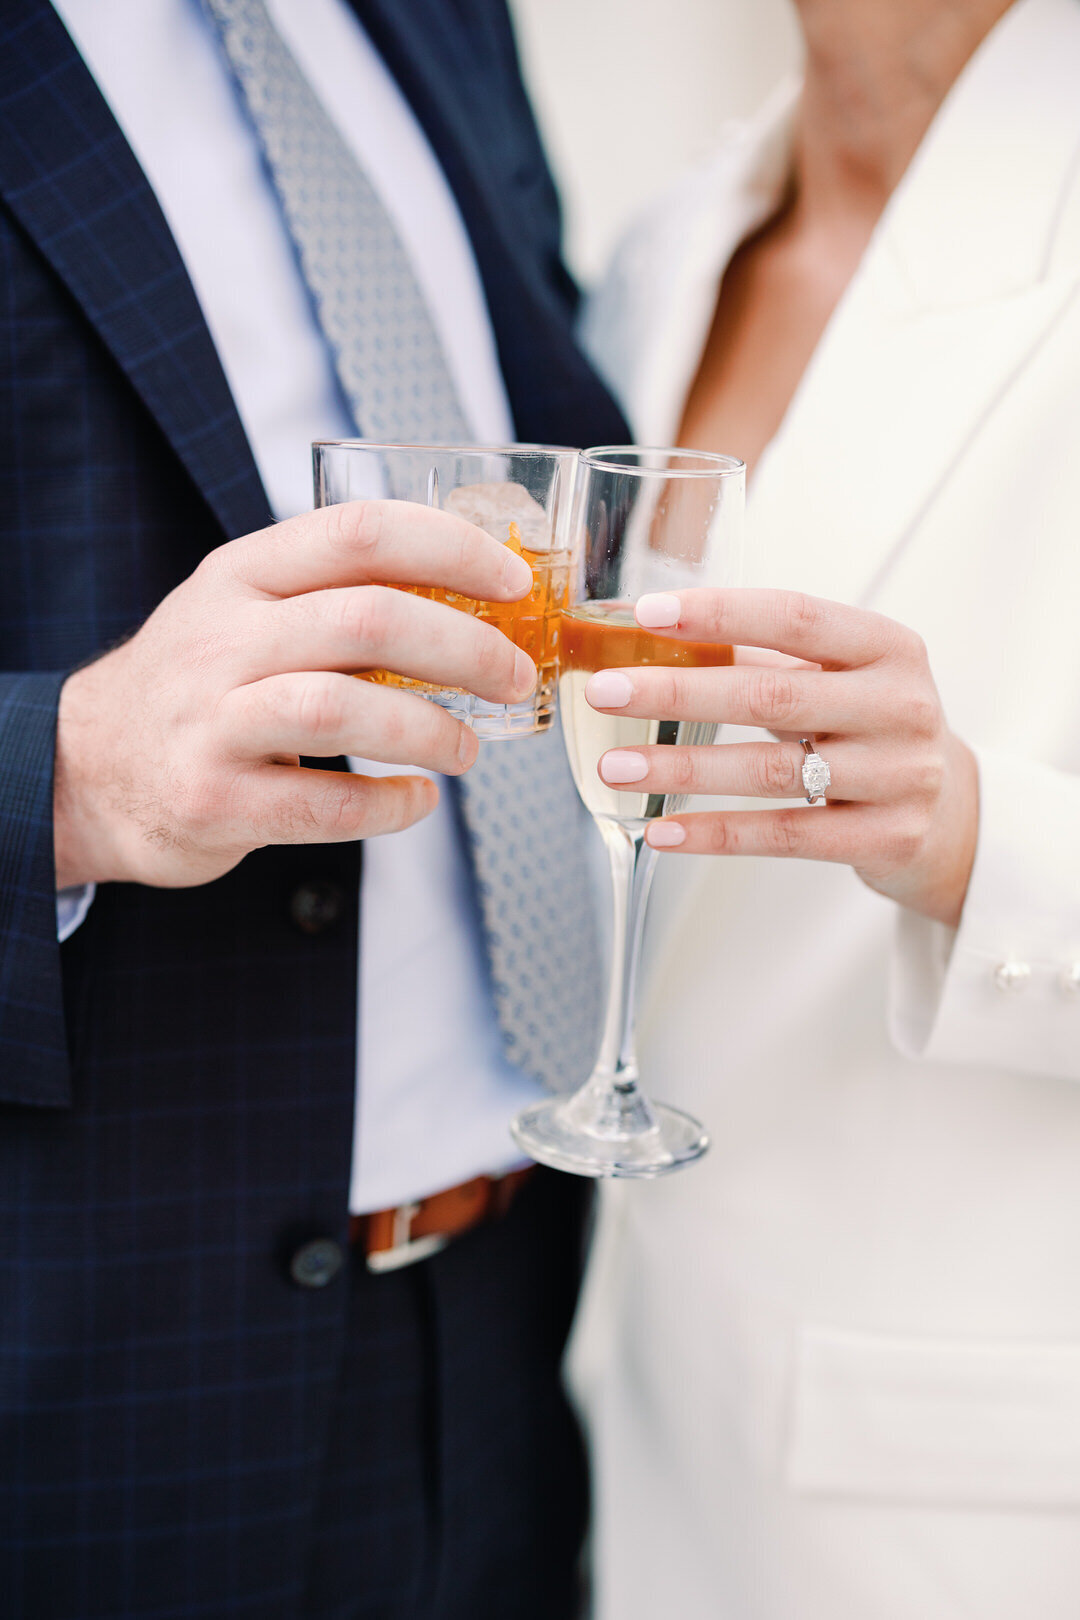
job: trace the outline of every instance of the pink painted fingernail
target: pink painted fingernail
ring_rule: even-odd
[[[648,771],[648,760],[641,754],[630,750],[616,749],[605,754],[600,762],[600,773],[604,781],[612,785],[638,782],[644,778]]]
[[[629,677],[616,670],[604,670],[591,675],[585,689],[585,696],[590,705],[597,709],[626,707],[632,697],[633,687]]]
[[[685,829],[676,822],[660,820],[651,825],[646,834],[646,840],[652,846],[658,848],[673,848],[684,843],[686,836]]]
[[[635,612],[638,623],[643,627],[654,629],[676,627],[678,624],[682,606],[678,597],[669,593],[650,593],[640,597],[637,602]]]

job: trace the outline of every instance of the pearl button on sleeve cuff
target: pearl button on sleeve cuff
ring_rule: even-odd
[[[890,1029],[894,1042],[906,1056],[1080,1079],[1080,776],[984,750],[978,754],[980,778],[980,832],[977,856],[959,930],[953,931],[908,912],[900,912],[890,994]]]

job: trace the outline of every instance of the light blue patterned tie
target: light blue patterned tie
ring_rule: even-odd
[[[469,444],[472,437],[432,321],[405,249],[378,195],[270,20],[263,0],[202,0],[216,29],[257,137],[345,396],[364,435],[372,439]],[[589,1072],[595,1052],[602,991],[585,840],[586,821],[566,764],[559,728],[544,736],[483,745],[478,763],[460,785],[460,800],[476,873],[498,1016],[510,1060],[556,1089],[575,1085]]]

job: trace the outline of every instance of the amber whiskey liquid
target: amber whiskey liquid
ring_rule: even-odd
[[[560,618],[567,599],[570,557],[568,552],[551,550],[534,551],[523,545],[518,523],[510,522],[505,543],[530,565],[533,575],[533,587],[527,598],[511,603],[495,603],[473,599],[438,587],[399,586],[395,587],[470,614],[498,629],[533,660],[539,670],[535,706],[539,730],[551,723],[555,707]],[[386,670],[359,671],[361,678],[427,695],[440,694],[452,690]]]
[[[583,691],[591,675],[599,669],[649,665],[709,668],[733,663],[732,646],[667,637],[637,625],[631,603],[606,601],[579,604],[562,612],[559,633],[559,700],[569,762],[579,794],[592,815],[637,827],[664,814],[677,813],[685,804],[687,796],[650,794],[607,786],[598,775],[598,761],[611,748],[637,748],[652,744],[705,745],[713,743],[718,729],[717,722],[667,722],[598,713],[587,702]]]

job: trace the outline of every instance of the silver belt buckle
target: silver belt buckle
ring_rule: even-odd
[[[450,1241],[446,1235],[434,1234],[413,1239],[410,1235],[412,1222],[420,1211],[420,1203],[400,1205],[394,1212],[393,1229],[393,1247],[366,1255],[367,1270],[374,1273],[383,1273],[407,1267],[442,1251]]]

